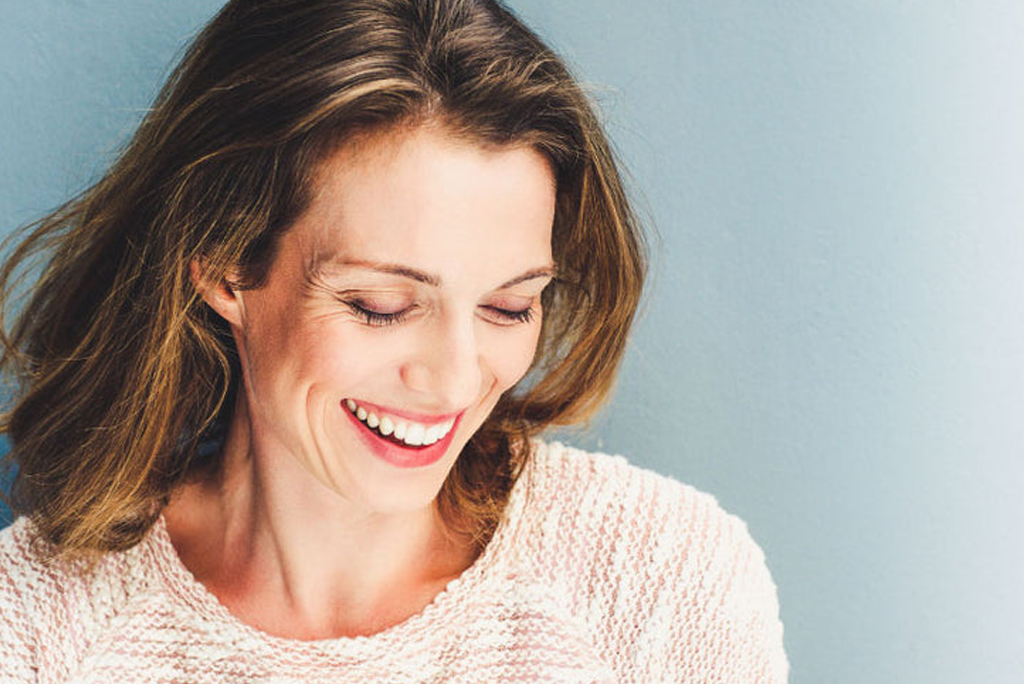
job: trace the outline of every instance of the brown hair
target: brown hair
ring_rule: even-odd
[[[455,134],[486,144],[530,144],[545,155],[557,173],[557,201],[552,246],[560,277],[545,292],[543,333],[532,373],[517,391],[507,393],[461,455],[438,496],[439,511],[452,528],[485,540],[500,518],[508,494],[529,453],[528,439],[551,424],[572,424],[590,417],[609,394],[641,292],[645,268],[643,240],[628,205],[610,148],[586,97],[559,58],[500,4],[489,0],[234,0],[224,7],[195,40],[125,150],[100,182],[29,228],[0,271],[3,317],[1,368],[19,387],[18,399],[0,425],[12,441],[8,461],[18,467],[11,501],[17,511],[31,515],[45,539],[74,554],[130,548],[157,519],[171,492],[188,478],[217,470],[219,454],[214,446],[232,411],[240,372],[227,325],[203,303],[189,277],[189,263],[201,257],[209,279],[222,278],[229,268],[242,274],[238,287],[259,287],[274,256],[277,239],[306,208],[316,168],[332,150],[359,131],[436,119]],[[38,258],[41,272],[8,330],[6,319],[20,282]]]

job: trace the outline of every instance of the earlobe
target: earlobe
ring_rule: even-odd
[[[201,298],[215,311],[231,325],[239,327],[242,323],[242,301],[238,293],[225,278],[215,279],[208,278],[202,260],[197,257],[190,262],[190,274],[191,280]]]

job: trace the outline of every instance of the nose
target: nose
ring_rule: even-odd
[[[415,352],[402,367],[402,378],[407,387],[424,397],[424,401],[430,403],[432,411],[445,412],[458,410],[468,406],[479,396],[483,377],[474,319],[471,315],[460,320],[438,318],[425,325],[418,340]]]

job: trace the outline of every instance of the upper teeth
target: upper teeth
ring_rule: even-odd
[[[352,399],[346,399],[345,404],[350,412],[372,429],[376,429],[381,434],[399,440],[410,446],[425,446],[433,444],[446,436],[452,428],[455,421],[454,417],[443,423],[427,425],[401,418],[380,414],[370,411],[359,405]]]

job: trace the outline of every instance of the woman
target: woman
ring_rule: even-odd
[[[743,524],[694,490],[612,458],[536,441],[544,427],[586,420],[608,395],[642,288],[644,251],[605,138],[586,99],[559,59],[505,9],[489,0],[233,0],[197,38],[121,158],[97,185],[36,225],[1,271],[8,310],[16,277],[39,255],[46,265],[4,341],[3,367],[21,383],[21,394],[4,420],[18,471],[13,503],[24,516],[0,537],[0,662],[11,681],[139,682],[338,681],[397,682],[560,681],[782,681],[787,677],[774,586]]]

